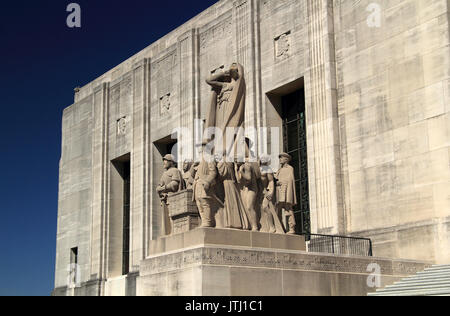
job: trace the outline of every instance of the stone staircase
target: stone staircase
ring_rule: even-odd
[[[382,289],[378,290],[374,293],[369,293],[368,296],[450,296],[450,265],[435,265],[415,275],[404,279]]]

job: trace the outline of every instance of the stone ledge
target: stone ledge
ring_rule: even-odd
[[[394,260],[385,258],[363,257],[358,257],[313,253],[301,251],[230,246],[199,246],[189,249],[181,249],[175,252],[164,253],[147,258],[141,262],[140,274],[137,280],[136,295],[167,296],[177,295],[182,296],[224,296],[321,295],[353,295],[361,296],[376,290],[368,285],[368,279],[373,271],[368,271],[369,264],[376,263],[381,268],[380,285],[383,287],[426,268],[430,264],[408,260]]]
[[[407,260],[395,260],[386,258],[348,256],[313,253],[309,253],[302,251],[295,251],[276,249],[258,249],[216,246],[200,246],[196,248],[187,249],[176,252],[160,254],[147,258],[141,262],[140,272],[140,276],[157,273],[166,272],[206,265],[250,267],[312,271],[347,273],[370,274],[367,270],[369,265],[376,262],[380,267],[381,275],[386,275],[404,277],[418,272],[430,266],[430,263]]]
[[[154,241],[150,241],[149,249],[150,257],[164,253],[173,252],[179,250],[191,248],[198,246],[229,246],[246,247],[254,249],[276,249],[283,250],[306,251],[306,244],[304,236],[294,235],[275,234],[228,229],[202,228],[198,228],[194,230],[169,236],[162,237]]]

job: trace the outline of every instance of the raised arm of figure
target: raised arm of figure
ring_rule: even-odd
[[[206,79],[206,83],[214,88],[222,88],[225,84],[224,80],[226,80],[230,75],[228,71],[227,72],[223,72],[213,75],[210,77]]]

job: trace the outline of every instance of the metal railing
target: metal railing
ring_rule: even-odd
[[[334,254],[345,255],[366,256],[373,257],[372,247],[372,243],[371,239],[367,238],[340,236],[329,235],[313,234],[307,233],[303,234],[308,242],[308,252],[329,253]]]

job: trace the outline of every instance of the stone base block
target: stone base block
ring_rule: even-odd
[[[122,276],[120,277],[108,279],[106,283],[105,284],[105,296],[126,296],[127,280],[127,276]]]
[[[375,263],[380,270],[380,286],[388,285],[402,278],[423,270],[428,264],[423,262],[367,257],[356,257],[311,253],[305,252],[305,242],[302,236],[279,235],[231,230],[202,229],[163,238],[152,243],[152,255],[141,262],[140,274],[137,280],[136,294],[142,296],[298,296],[321,295],[329,296],[362,295],[375,291],[373,275],[373,269],[368,271],[369,265]]]
[[[237,230],[227,229],[205,228],[197,228],[197,229],[183,233],[166,236],[150,242],[150,254],[155,255],[168,252],[200,246],[220,246],[218,245],[251,248],[261,248],[306,251],[306,244],[304,236],[275,234]]]
[[[105,281],[99,280],[90,280],[92,281],[85,282],[72,288],[70,287],[65,287],[57,288],[52,292],[51,296],[98,296],[102,294],[102,290],[105,286]]]

